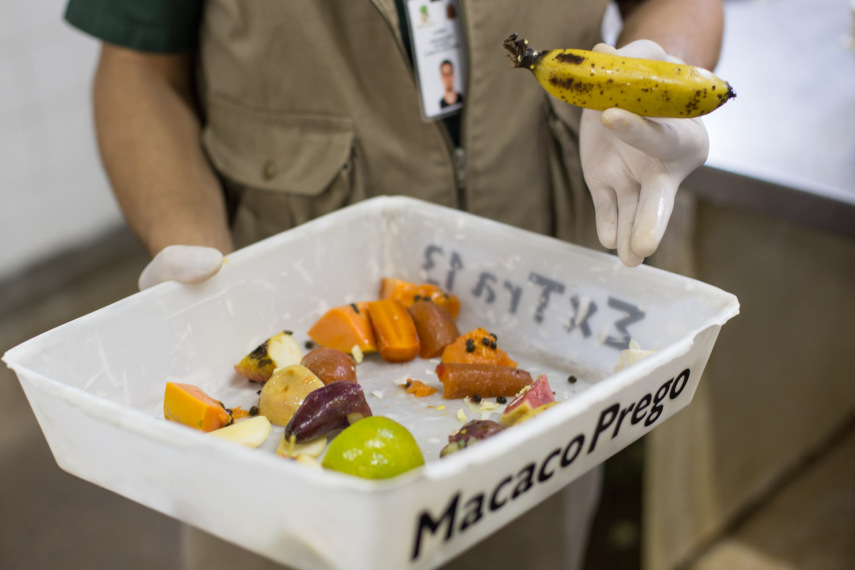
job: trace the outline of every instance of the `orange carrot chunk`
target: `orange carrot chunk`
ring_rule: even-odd
[[[388,362],[405,362],[413,360],[419,353],[419,340],[413,319],[403,305],[395,299],[385,299],[368,303],[368,312],[381,358]]]
[[[367,302],[359,302],[332,308],[323,315],[307,332],[312,340],[323,347],[332,348],[347,353],[351,353],[355,345],[364,353],[377,352],[377,346],[373,329],[368,316]]]
[[[407,309],[412,317],[416,328],[420,344],[419,357],[424,358],[433,358],[441,355],[444,348],[456,340],[460,335],[457,325],[446,310],[441,306],[431,301],[422,299],[416,302]]]
[[[395,278],[385,277],[381,279],[380,299],[396,299],[406,307],[410,306],[420,299],[428,299],[447,310],[452,319],[456,319],[460,310],[460,302],[456,295],[447,293],[436,285],[428,283],[418,284]]]
[[[489,398],[502,396],[507,397],[512,397],[525,387],[532,383],[531,375],[526,371],[511,367],[486,364],[479,364],[441,363],[436,368],[436,373],[444,388],[443,398],[450,399],[478,396]]]
[[[211,397],[195,385],[167,382],[164,397],[164,418],[207,432],[212,431],[228,425],[232,422],[232,416],[220,402]]]
[[[518,363],[510,358],[507,353],[497,347],[497,336],[480,327],[460,336],[443,350],[441,359],[443,363],[488,364],[503,366],[516,367]]]

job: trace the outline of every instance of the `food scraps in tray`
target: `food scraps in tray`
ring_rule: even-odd
[[[334,307],[319,317],[307,332],[315,347],[305,354],[291,331],[279,331],[243,357],[234,367],[236,373],[261,386],[257,405],[246,412],[238,408],[230,409],[194,385],[167,382],[164,398],[164,417],[247,447],[257,447],[266,440],[274,425],[285,428],[276,454],[315,467],[323,467],[366,478],[390,478],[425,463],[417,443],[405,427],[390,419],[374,415],[358,382],[357,367],[364,355],[377,354],[382,361],[394,363],[441,358],[435,372],[443,388],[442,398],[480,403],[482,411],[501,413],[500,422],[484,419],[468,423],[452,434],[440,457],[462,450],[535,415],[555,404],[555,399],[544,374],[535,379],[499,347],[498,336],[480,327],[461,334],[455,322],[461,306],[457,297],[431,284],[417,284],[395,278],[382,278],[378,298]],[[408,378],[396,383],[415,398],[432,395],[438,389],[417,378]],[[375,463],[392,466],[384,470],[372,470],[364,456],[368,453],[377,455]],[[495,398],[495,405],[487,405],[487,398]]]

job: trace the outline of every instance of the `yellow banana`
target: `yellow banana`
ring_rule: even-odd
[[[729,84],[705,69],[684,64],[627,57],[574,49],[540,51],[531,49],[526,40],[512,34],[503,43],[514,66],[530,69],[541,86],[551,95],[573,105],[598,110],[619,107],[642,116],[683,118],[700,116],[712,112],[736,95]]]

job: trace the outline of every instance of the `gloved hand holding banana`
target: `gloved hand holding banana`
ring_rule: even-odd
[[[681,182],[707,159],[709,144],[707,132],[699,117],[716,109],[735,96],[730,86],[707,70],[687,65],[667,55],[659,45],[649,40],[634,41],[619,50],[601,43],[592,50],[532,50],[526,41],[513,34],[503,43],[514,66],[528,68],[546,91],[565,102],[583,107],[580,131],[580,150],[583,173],[595,206],[598,237],[604,247],[617,250],[619,258],[627,266],[635,266],[655,252],[663,236],[672,211],[676,192]]]

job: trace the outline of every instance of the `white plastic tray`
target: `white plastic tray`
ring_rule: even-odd
[[[3,360],[16,372],[59,465],[68,472],[274,560],[299,568],[418,569],[435,567],[480,540],[654,428],[690,402],[721,326],[738,312],[737,298],[716,288],[648,267],[625,268],[616,258],[413,199],[381,197],[336,212],[232,254],[218,276],[199,286],[159,285],[38,336],[8,351]],[[439,386],[430,360],[392,366],[371,355],[358,368],[358,375],[375,415],[388,415],[404,423],[418,438],[427,459],[426,467],[393,480],[374,482],[309,468],[280,458],[273,453],[282,430],[276,430],[261,449],[249,450],[162,419],[163,389],[167,380],[195,383],[230,406],[251,407],[259,387],[236,376],[232,365],[269,335],[286,328],[303,340],[310,325],[330,306],[376,298],[382,276],[434,282],[458,295],[463,306],[458,322],[462,333],[480,325],[497,334],[500,346],[534,375],[546,372],[560,405],[475,447],[439,461],[437,452],[460,425],[458,409],[472,419],[480,416],[463,401],[411,397],[392,382],[405,374]],[[656,353],[617,374],[612,370],[631,337]],[[467,515],[474,505],[481,505],[481,517]]]

